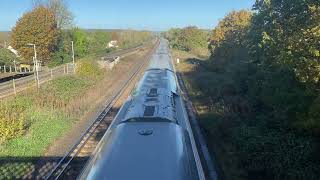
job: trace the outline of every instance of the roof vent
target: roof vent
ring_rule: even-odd
[[[153,132],[153,130],[151,129],[141,129],[143,130],[139,130],[138,132],[140,135],[147,136],[152,134]]]
[[[153,116],[155,111],[155,106],[146,106],[144,112],[144,116]]]
[[[147,98],[146,97],[145,102],[158,102],[158,98]]]
[[[149,97],[153,97],[157,96],[157,88],[151,88],[148,94]]]

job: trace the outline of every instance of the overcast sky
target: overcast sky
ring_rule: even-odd
[[[201,28],[212,29],[217,23],[225,15],[232,10],[246,9],[250,9],[256,0],[111,0],[66,0],[70,9],[75,17],[75,24],[81,28],[100,29],[125,29],[129,28],[134,29],[142,29],[159,31],[160,30],[166,30],[172,27],[182,27],[190,25],[195,25]],[[0,0],[0,31],[8,31],[14,26],[18,18],[22,16],[25,12],[30,11],[32,7],[32,0]]]

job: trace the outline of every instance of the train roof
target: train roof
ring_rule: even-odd
[[[173,97],[177,92],[177,86],[176,86],[174,73],[170,70],[166,69],[150,69],[145,72],[143,77],[138,86],[132,94],[132,97],[130,101],[130,105],[126,113],[126,115],[123,121],[136,121],[140,120],[142,121],[149,120],[160,121],[165,119],[171,121],[176,122],[176,118],[175,107]]]
[[[101,145],[97,150],[96,155],[89,165],[90,172],[84,172],[85,177],[81,177],[85,179],[105,179],[110,180],[115,179],[119,180],[136,179],[143,179],[162,180],[166,179],[183,180],[187,180],[196,179],[197,174],[194,170],[192,155],[190,151],[190,144],[181,127],[174,123],[162,122],[163,123],[137,122],[125,122],[127,123],[122,123],[115,128],[112,133],[106,134]]]
[[[171,58],[170,51],[168,47],[168,43],[166,40],[162,40],[160,43],[158,48],[154,54],[152,55],[149,66],[150,69],[155,68],[166,69],[173,70],[173,66],[171,62]]]

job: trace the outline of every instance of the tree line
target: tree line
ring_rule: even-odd
[[[199,28],[195,26],[187,26],[189,27],[181,28],[173,28],[164,33],[163,34],[164,37],[169,40],[170,46],[175,49],[190,52],[200,56],[206,56],[208,53],[208,44],[207,44],[209,36],[209,31],[204,30]]]
[[[318,179],[320,170],[320,158],[319,153],[320,141],[320,81],[320,0],[257,0],[253,6],[252,11],[247,10],[233,11],[226,15],[210,33],[210,39],[209,48],[211,55],[208,61],[204,62],[205,66],[210,73],[200,78],[197,82],[206,96],[212,98],[215,106],[225,107],[230,110],[223,114],[216,113],[212,109],[210,118],[214,125],[207,129],[224,133],[222,137],[232,151],[226,155],[235,160],[236,167],[241,171],[239,176],[230,176],[231,172],[226,166],[224,174],[229,174],[229,179],[242,177],[242,179]],[[175,44],[174,38],[170,42]],[[184,44],[179,42],[179,46]]]

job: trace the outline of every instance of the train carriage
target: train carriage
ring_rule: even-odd
[[[166,40],[161,39],[160,44],[152,58],[148,69],[130,97],[120,110],[96,149],[93,156],[82,173],[79,179],[96,179],[119,180],[137,179],[138,180],[181,180],[202,179],[202,169],[201,165],[198,161],[198,155],[194,145],[192,133],[179,91],[173,67],[171,61],[170,51]]]

